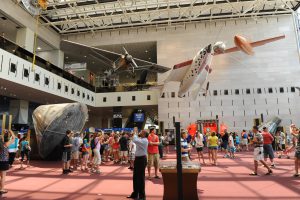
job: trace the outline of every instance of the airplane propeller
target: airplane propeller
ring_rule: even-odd
[[[125,53],[125,58],[127,62],[131,65],[132,69],[132,73],[134,73],[134,69],[137,68],[138,68],[138,66],[131,55],[129,54],[125,47],[123,47],[123,49]]]

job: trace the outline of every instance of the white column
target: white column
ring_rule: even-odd
[[[9,112],[13,117],[13,123],[22,124],[28,124],[28,118],[29,102],[24,100],[10,100]]]
[[[50,51],[43,51],[37,52],[37,55],[42,58],[56,66],[63,69],[64,63],[64,52],[60,50],[54,50]]]
[[[28,28],[21,28],[17,30],[16,43],[23,48],[33,53],[34,45],[34,32]]]

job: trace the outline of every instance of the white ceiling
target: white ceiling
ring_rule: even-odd
[[[214,20],[219,19],[238,18],[251,17],[255,18],[266,15],[277,15],[290,13],[292,9],[296,10],[299,6],[299,0],[167,0],[136,0],[132,1],[126,0],[49,0],[48,9],[42,12],[41,20],[43,25],[52,27],[53,29],[62,34],[77,33],[91,31],[113,29],[143,26],[168,26],[180,23],[187,23],[193,21]]]

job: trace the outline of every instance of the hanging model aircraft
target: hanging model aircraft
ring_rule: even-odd
[[[248,55],[254,55],[253,47],[256,47],[285,38],[285,34],[277,37],[270,38],[263,40],[254,42],[250,42],[244,37],[237,35],[234,38],[235,47],[226,49],[224,42],[217,42],[214,44],[210,44],[199,51],[193,59],[174,65],[173,69],[165,81],[163,87],[169,82],[180,82],[180,85],[178,93],[178,97],[184,97],[189,90],[193,99],[196,99],[198,94],[203,90],[204,90],[206,96],[209,86],[209,82],[207,82],[206,88],[202,88],[212,70],[211,65],[213,57],[217,55],[239,51],[241,51]],[[164,90],[162,88],[162,93]]]
[[[115,52],[109,51],[102,49],[66,40],[62,40],[61,44],[62,50],[66,49],[71,49],[75,47],[79,47],[81,51],[87,52],[89,56],[94,58],[102,63],[102,66],[98,66],[106,69],[103,74],[105,78],[110,79],[110,78],[123,72],[129,72],[135,78],[135,70],[146,70],[159,73],[169,72],[170,68],[159,65],[155,63],[136,58],[130,55],[123,46],[124,54],[120,54]]]

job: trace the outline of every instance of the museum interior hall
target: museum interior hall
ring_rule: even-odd
[[[0,199],[17,200],[117,200],[125,199],[146,200],[267,200],[300,200],[300,0],[0,0]]]

